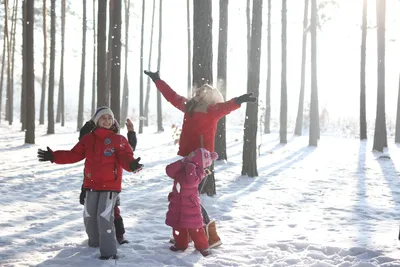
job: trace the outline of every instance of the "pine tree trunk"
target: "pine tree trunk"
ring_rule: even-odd
[[[5,14],[5,25],[4,23],[5,31],[5,37],[7,45],[7,87],[6,98],[7,96],[6,103],[6,120],[10,121],[9,122],[9,125],[12,125],[13,121],[13,93],[11,89],[11,62],[12,58],[11,55],[11,50],[9,33],[8,26],[8,0],[4,0]]]
[[[400,75],[399,78],[399,82],[398,93],[397,110],[396,122],[395,137],[395,143],[400,143]]]
[[[148,121],[149,119],[149,114],[148,116],[149,110],[149,106],[150,90],[151,80],[149,76],[147,76],[147,82],[146,95],[144,107],[144,118],[145,116],[144,125],[145,126],[147,127],[149,123]],[[155,0],[153,0],[152,20],[151,25],[150,45],[149,57],[148,66],[148,70],[151,70],[151,66],[153,41],[154,24],[155,12]]]
[[[27,65],[25,61],[27,58],[25,54],[24,53],[26,50],[26,44],[27,40],[26,35],[26,26],[28,22],[27,19],[27,5],[25,0],[23,1],[22,12],[23,10],[22,19],[22,45],[21,49],[22,57],[22,68],[21,85],[22,83],[21,90],[20,115],[21,131],[25,131],[26,129],[26,121],[27,117],[26,110],[27,105],[26,98],[26,84],[27,78],[26,80],[27,74]]]
[[[192,55],[191,48],[191,37],[192,39],[191,32],[190,13],[190,0],[187,0],[187,38],[188,38],[187,42],[188,48],[187,53],[188,65],[187,67],[188,71],[187,80],[188,78],[187,85],[187,97],[188,99],[192,97],[192,75],[191,77],[192,71],[191,67],[192,61],[191,53]]]
[[[227,76],[227,53],[228,31],[228,0],[220,0],[219,21],[219,31],[218,50],[217,73],[217,86],[221,93],[224,99],[226,100]],[[227,160],[226,141],[226,116],[220,119],[218,123],[217,128],[215,139],[215,151],[219,154],[218,160]]]
[[[97,53],[96,48],[97,44],[96,37],[96,0],[93,0],[93,11],[92,9],[93,15],[92,13],[93,19],[93,56],[92,79],[92,93],[91,110],[91,114],[94,114],[96,109],[96,91],[97,93],[96,86],[96,59]]]
[[[24,38],[26,39],[23,53],[24,55],[24,67],[25,71],[26,97],[26,122],[25,143],[30,144],[35,144],[35,86],[34,63],[34,1],[27,1],[25,6],[26,14],[26,21],[30,23],[25,24]]]
[[[140,86],[139,115],[139,134],[143,133],[143,119],[144,105],[143,100],[144,102],[143,96],[144,98],[143,78],[143,62],[144,36],[145,8],[145,0],[143,0],[142,3],[142,13],[141,32],[141,36],[140,57],[140,74],[139,78],[140,80]]]
[[[268,20],[267,25],[268,29],[267,40],[267,71],[266,92],[266,101],[265,107],[264,128],[264,133],[269,134],[270,132],[271,110],[271,0],[268,0]]]
[[[56,0],[51,0],[51,28],[50,32],[51,36],[50,51],[50,61],[49,72],[48,105],[48,125],[47,134],[53,134],[55,133],[54,116],[54,81],[55,57],[56,27],[56,17],[55,8],[56,8],[55,4]]]
[[[281,94],[280,117],[280,144],[287,144],[287,79],[286,75],[287,63],[287,13],[286,0],[282,0],[282,39],[281,64],[282,62],[281,77]]]
[[[4,37],[3,42],[2,60],[2,61],[0,81],[0,122],[1,120],[2,102],[3,88],[4,74],[4,70],[6,54],[6,40]],[[4,29],[4,36],[5,34],[5,27]]]
[[[56,122],[61,122],[61,126],[65,126],[64,105],[64,70],[65,38],[65,16],[66,16],[65,12],[66,4],[65,0],[62,0],[61,5],[61,59],[60,68],[59,89],[58,100],[57,109]]]
[[[255,96],[259,96],[260,66],[261,50],[262,28],[262,0],[253,0],[252,17],[252,24],[250,54],[248,71],[247,92],[253,92]],[[257,102],[253,104],[247,104],[245,121],[244,126],[244,134],[243,155],[242,169],[241,174],[246,175],[250,177],[254,177],[258,176],[257,165],[257,139],[258,105],[258,99]]]
[[[79,131],[83,125],[84,100],[85,77],[85,73],[86,51],[86,29],[87,25],[86,18],[86,0],[83,0],[83,8],[82,29],[82,38],[81,67],[80,81],[79,98],[78,113],[77,126],[77,130]]]
[[[121,123],[125,122],[128,116],[129,99],[129,95],[128,74],[128,56],[129,48],[129,20],[130,0],[125,0],[125,65],[124,78],[123,91],[121,109]]]
[[[107,43],[106,60],[106,76],[107,74],[106,83],[106,92],[107,106],[110,106],[111,86],[111,82],[112,62],[112,54],[113,50],[112,46],[113,36],[112,34],[113,30],[113,17],[112,6],[113,0],[109,0],[109,20],[108,39]]]
[[[360,83],[360,140],[367,139],[367,133],[366,110],[366,48],[367,26],[367,0],[363,0],[362,24],[361,59]]]
[[[157,70],[159,70],[161,66],[162,46],[162,0],[160,0],[159,3],[159,34],[158,51],[158,55]],[[164,131],[163,125],[162,114],[162,101],[161,94],[158,89],[157,92],[157,126],[158,132],[160,132]]]
[[[383,152],[383,149],[387,147],[387,134],[385,112],[385,30],[386,8],[386,0],[376,0],[376,6],[377,28],[377,42],[378,64],[377,73],[378,77],[377,96],[377,108],[374,137],[373,150]]]
[[[304,111],[304,106],[305,84],[306,62],[307,41],[308,27],[308,16],[309,4],[309,0],[305,0],[304,8],[303,23],[302,49],[301,68],[301,79],[299,99],[298,109],[297,113],[295,130],[294,134],[300,136],[302,135]]]
[[[43,15],[43,25],[42,29],[43,35],[43,65],[42,63],[43,68],[42,73],[41,92],[40,113],[39,120],[39,124],[42,125],[44,124],[44,117],[45,103],[46,95],[47,65],[47,23],[46,25],[47,20],[46,19],[47,15],[46,0],[43,0],[43,7],[42,11]]]
[[[107,2],[106,0],[98,0],[98,14],[97,27],[98,31],[97,36],[97,105],[98,107],[107,105],[108,101],[106,93],[107,76],[106,75],[106,44],[107,38],[106,38]]]
[[[120,123],[120,101],[121,97],[120,95],[121,65],[121,17],[122,9],[121,0],[111,0],[112,6],[112,13],[113,23],[112,32],[113,37],[112,40],[112,49],[111,72],[111,84],[112,90],[110,91],[111,95],[110,104],[112,111],[113,109],[115,119]]]
[[[203,0],[201,1],[193,1],[193,57],[192,61],[193,77],[193,88],[197,88],[205,84],[213,85],[213,66],[212,37],[212,4],[211,0]],[[216,195],[214,171],[212,174],[208,176],[203,188],[200,193],[207,193],[208,196]]]
[[[16,31],[17,19],[18,1],[16,0],[14,0],[13,9],[12,19],[11,34],[11,42],[10,47],[12,52],[11,57],[11,64],[10,69],[11,67],[10,74],[10,90],[12,93],[13,96],[14,94],[14,71],[15,63],[16,37]]]
[[[317,74],[317,5],[316,0],[311,0],[311,91],[310,114],[310,121],[309,144],[311,146],[317,146],[319,137],[319,124],[318,97]]]

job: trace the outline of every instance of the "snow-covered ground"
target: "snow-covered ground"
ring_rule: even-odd
[[[82,217],[82,207],[78,201],[82,178],[83,162],[70,165],[60,165],[38,162],[36,156],[37,148],[68,149],[75,144],[78,135],[75,130],[75,122],[68,122],[65,128],[56,125],[57,134],[48,136],[44,126],[37,127],[36,145],[24,145],[24,134],[2,122],[0,126],[0,239],[0,266],[142,266],[362,266],[400,266],[400,256],[398,236],[400,207],[400,179],[399,175],[400,149],[390,140],[389,154],[392,159],[382,158],[371,152],[372,140],[361,142],[356,139],[322,136],[318,148],[308,147],[308,137],[290,137],[287,145],[279,145],[278,134],[264,135],[261,155],[258,159],[259,178],[241,177],[242,139],[243,131],[238,127],[228,127],[228,163],[216,163],[217,197],[202,196],[203,203],[217,223],[223,246],[212,250],[212,255],[205,258],[191,246],[183,253],[170,252],[168,240],[172,230],[164,224],[167,207],[167,196],[173,182],[165,176],[165,165],[177,158],[170,131],[156,133],[152,127],[139,137],[136,155],[142,157],[145,168],[138,174],[125,173],[121,198],[121,211],[127,231],[126,237],[132,242],[118,247],[120,258],[116,261],[100,261],[98,249],[88,248]]]

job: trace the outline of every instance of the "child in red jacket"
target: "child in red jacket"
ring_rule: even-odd
[[[255,102],[257,98],[252,96],[253,93],[248,93],[225,102],[219,91],[207,84],[203,85],[195,91],[194,96],[190,99],[179,95],[174,91],[170,87],[166,82],[160,79],[159,72],[144,71],[153,81],[158,89],[167,101],[184,113],[184,117],[183,121],[182,130],[179,142],[179,148],[178,155],[184,157],[201,146],[211,152],[214,152],[215,135],[219,119],[240,107],[242,103],[251,102]],[[201,205],[203,217],[210,248],[218,246],[222,244],[216,230],[216,225],[215,221],[211,221],[204,207]],[[199,191],[203,187],[200,184]],[[171,243],[175,242],[172,238]]]
[[[209,167],[213,161],[218,158],[218,154],[214,152],[211,153],[203,148],[198,148],[186,157],[173,163],[169,164],[166,168],[166,172],[168,176],[174,179],[173,190],[168,196],[169,204],[168,211],[166,217],[166,225],[173,227],[173,235],[175,239],[175,245],[171,246],[169,250],[176,251],[180,250],[184,251],[188,247],[189,235],[193,241],[195,247],[204,257],[210,254],[208,241],[203,226],[203,219],[200,204],[198,186],[206,175],[205,168]]]
[[[124,237],[125,232],[125,228],[124,226],[123,219],[120,213],[120,198],[118,195],[114,209],[114,223],[116,235],[117,240],[120,245],[125,244],[130,242]],[[127,134],[127,139],[133,151],[135,150],[137,143],[136,131],[135,133],[134,128],[132,121],[129,118],[126,120]],[[80,129],[79,140],[85,135],[93,131],[96,127],[96,126],[93,120],[95,116],[94,114],[92,119],[86,122],[82,128]],[[82,183],[81,192],[79,198],[80,205],[84,205],[86,193]],[[119,133],[120,128],[118,123],[114,118],[114,123],[111,128],[115,133]],[[102,109],[108,107],[101,107],[96,110],[96,113]]]
[[[141,157],[134,159],[132,150],[125,137],[110,130],[114,122],[114,115],[110,108],[104,108],[97,112],[94,118],[94,122],[97,128],[89,134],[85,135],[70,151],[53,151],[47,146],[47,151],[39,149],[38,154],[39,161],[50,161],[59,164],[66,164],[75,163],[85,159],[84,176],[84,188],[87,189],[84,207],[84,221],[86,232],[88,235],[90,247],[100,247],[100,259],[117,259],[117,244],[115,236],[114,219],[114,208],[118,194],[121,190],[122,175],[123,169],[134,172],[142,168],[143,165],[139,163]]]

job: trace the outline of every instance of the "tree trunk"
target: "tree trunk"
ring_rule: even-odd
[[[188,63],[187,70],[188,68],[187,85],[187,97],[188,99],[192,97],[192,79],[191,74],[192,70],[191,67],[192,61],[191,54],[191,37],[192,39],[191,32],[190,13],[190,0],[187,0],[187,13],[186,11],[187,19],[187,38],[188,38],[187,42],[188,48],[187,53]]]
[[[287,76],[286,78],[287,70],[286,72],[287,66],[287,49],[286,51],[287,45],[287,17],[286,19],[287,13],[286,0],[282,0],[282,41],[282,49],[281,60],[282,64],[281,75],[281,94],[280,117],[280,144],[286,144],[287,142],[287,85]]]
[[[227,75],[227,53],[228,31],[228,6],[229,0],[220,0],[219,21],[219,31],[218,50],[217,73],[217,80],[218,88],[226,101]],[[218,160],[227,160],[226,143],[226,116],[220,119],[218,123],[217,128],[215,139],[215,151],[219,154]]]
[[[64,67],[65,35],[65,12],[66,4],[65,0],[62,0],[61,9],[61,57],[59,87],[58,102],[57,109],[56,122],[60,122],[61,120],[61,126],[65,125],[64,101]]]
[[[213,65],[212,36],[212,4],[211,0],[203,0],[201,1],[193,1],[193,57],[192,61],[193,79],[193,88],[197,88],[205,84],[213,85]],[[200,193],[207,193],[208,196],[216,195],[214,171],[212,174],[208,176],[206,181]]]
[[[125,63],[124,78],[123,91],[121,109],[121,123],[125,122],[128,116],[129,98],[128,74],[128,59],[129,45],[128,47],[129,41],[129,21],[130,0],[125,0]]]
[[[2,102],[3,87],[4,75],[4,70],[6,54],[6,40],[4,37],[3,42],[2,60],[1,74],[0,79],[0,120],[1,122],[1,118]],[[4,27],[4,32],[3,30],[4,36],[6,31]]]
[[[9,125],[12,125],[13,121],[13,93],[11,89],[11,59],[12,61],[11,52],[10,39],[9,35],[8,24],[8,0],[4,0],[5,12],[5,25],[4,23],[5,31],[5,37],[7,44],[7,78],[6,107],[6,120],[10,121],[9,122]]]
[[[268,20],[267,25],[268,29],[267,40],[267,72],[266,93],[265,114],[264,121],[264,133],[269,134],[270,132],[271,110],[271,0],[268,0]]]
[[[107,40],[106,36],[107,4],[107,0],[98,0],[98,20],[97,48],[97,105],[98,107],[107,105],[108,101],[106,95],[106,81],[107,83],[106,76],[106,40]]]
[[[141,38],[140,57],[140,74],[139,79],[140,77],[140,98],[139,103],[140,101],[139,108],[139,134],[143,133],[143,104],[144,106],[143,99],[144,95],[143,80],[143,60],[144,32],[145,12],[145,0],[143,0],[142,3],[142,13],[141,32]]]
[[[250,0],[247,0],[246,5],[246,15],[247,33],[247,56],[248,66],[249,64],[250,57],[251,41],[251,29],[252,31],[251,22],[251,15],[250,11],[251,7],[251,3]]]
[[[83,0],[83,8],[82,29],[82,38],[81,67],[80,81],[79,98],[78,112],[77,127],[77,131],[79,131],[83,125],[84,100],[85,77],[85,73],[86,51],[86,29],[87,25],[86,18],[86,0]]]
[[[94,114],[96,109],[96,62],[96,57],[97,53],[96,48],[97,44],[96,37],[96,6],[95,1],[97,0],[93,0],[93,15],[92,13],[93,19],[93,56],[92,79],[92,93],[91,110],[91,114]]]
[[[377,29],[377,50],[378,56],[377,58],[378,62],[377,75],[378,73],[377,104],[377,108],[374,137],[373,150],[383,152],[383,149],[387,147],[387,132],[386,128],[385,107],[385,30],[386,8],[386,0],[376,0],[376,7]]]
[[[112,36],[113,28],[113,19],[112,4],[112,0],[110,0],[109,3],[109,23],[107,47],[106,56],[106,76],[107,74],[106,83],[106,97],[107,101],[106,105],[110,107],[111,82],[112,62],[112,54],[113,50],[112,45],[113,34]]]
[[[260,69],[261,48],[262,28],[262,0],[253,0],[251,42],[248,72],[247,91],[249,92],[253,92],[256,97],[259,93]],[[241,174],[246,175],[250,177],[254,177],[258,176],[257,165],[257,133],[258,111],[258,97],[257,102],[253,104],[247,104],[244,128],[243,161]]]
[[[34,64],[34,1],[27,1],[25,6],[26,14],[26,21],[29,22],[25,24],[24,38],[26,38],[23,54],[24,54],[24,59],[23,61],[25,66],[23,67],[26,71],[24,72],[25,76],[26,92],[26,122],[25,143],[30,144],[35,144],[35,87]]]
[[[43,35],[43,65],[42,63],[43,68],[42,73],[41,92],[40,113],[39,120],[39,124],[42,125],[44,124],[44,119],[45,101],[46,95],[47,65],[47,23],[46,25],[47,20],[46,19],[47,15],[46,0],[43,0],[43,10],[42,8],[43,16],[43,25],[42,29]]]
[[[311,146],[317,146],[319,137],[319,121],[318,98],[317,73],[317,11],[317,5],[316,0],[311,0],[311,92],[310,115],[310,121],[309,144]]]
[[[11,34],[11,42],[10,47],[12,52],[11,56],[10,77],[10,90],[13,96],[14,94],[14,75],[15,63],[16,37],[17,14],[18,8],[18,1],[14,0],[13,9],[12,19]]]
[[[366,110],[366,48],[367,26],[367,0],[363,0],[362,24],[361,59],[360,83],[360,140],[367,139],[367,133]]]
[[[25,61],[27,58],[25,54],[26,48],[26,44],[27,40],[26,35],[27,15],[27,6],[26,1],[23,1],[22,12],[23,12],[22,17],[22,45],[21,49],[22,63],[21,90],[20,111],[20,115],[21,131],[25,131],[26,129],[26,122],[27,118],[26,109],[27,105],[26,98],[26,84],[27,78],[26,80],[27,74],[27,65]]]
[[[395,143],[400,143],[400,75],[399,78],[399,86],[398,93],[397,110],[396,122],[395,137]]]
[[[54,75],[55,61],[55,57],[56,27],[56,21],[55,4],[56,0],[51,0],[51,27],[50,34],[51,32],[50,54],[49,79],[48,96],[48,125],[47,134],[53,134],[55,133],[54,120]]]
[[[160,0],[159,3],[159,34],[158,51],[158,55],[157,70],[159,70],[161,66],[162,45],[162,0]],[[157,90],[157,126],[158,132],[160,132],[164,131],[162,119],[162,103],[161,94],[159,90]]]
[[[151,80],[149,76],[147,76],[147,82],[146,95],[144,107],[144,126],[148,127],[149,121],[148,123],[149,118],[149,114],[148,116],[149,110],[149,106],[150,90]],[[155,13],[155,0],[153,0],[152,20],[151,25],[150,45],[149,57],[148,66],[148,70],[152,69],[151,68],[152,53],[153,41],[154,23]]]
[[[302,49],[301,68],[301,79],[299,99],[298,109],[297,113],[295,131],[295,135],[301,136],[302,134],[303,125],[304,105],[305,86],[306,60],[307,37],[308,31],[308,16],[309,4],[309,0],[305,0],[304,8],[303,23]]]
[[[113,110],[115,119],[121,124],[120,117],[120,84],[121,76],[120,74],[121,64],[121,17],[122,9],[121,0],[111,0],[112,5],[113,21],[112,33],[113,37],[112,42],[111,80],[111,86],[112,86],[110,103],[111,105],[111,109]]]

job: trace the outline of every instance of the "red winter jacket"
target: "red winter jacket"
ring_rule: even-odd
[[[84,183],[83,188],[96,191],[109,191],[120,192],[122,180],[122,168],[127,171],[131,171],[129,165],[134,160],[133,155],[133,151],[125,137],[115,133],[111,130],[103,128],[97,128],[91,133],[87,134],[69,151],[53,151],[54,162],[60,164],[76,163],[86,158],[84,170]]]
[[[201,112],[193,112],[192,117],[186,110],[185,105],[188,99],[179,95],[174,91],[170,87],[167,83],[162,80],[157,80],[156,85],[159,91],[160,91],[167,101],[180,110],[185,113],[184,116],[184,122],[182,126],[182,130],[179,143],[179,150],[177,154],[181,156],[186,156],[198,148],[202,147],[201,145],[200,136],[203,135],[203,147],[209,151],[214,152],[215,135],[219,119],[240,107],[240,105],[235,102],[236,98],[229,101],[207,106],[207,113]]]

